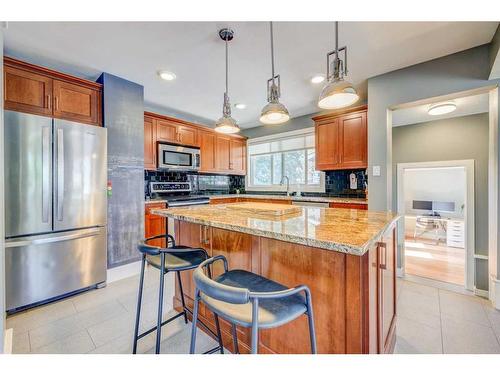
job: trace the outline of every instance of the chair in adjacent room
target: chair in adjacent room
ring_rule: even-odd
[[[141,270],[137,306],[135,325],[133,347],[133,354],[136,354],[137,348],[138,340],[155,331],[156,331],[156,342],[155,353],[160,354],[161,336],[161,327],[170,322],[180,317],[184,317],[185,323],[188,323],[188,314],[193,315],[193,312],[186,306],[180,272],[194,269],[199,266],[202,262],[208,259],[208,255],[204,249],[176,245],[174,238],[170,235],[166,234],[148,238],[138,244],[138,249],[142,254]],[[157,325],[139,334],[140,317],[144,279],[145,269],[146,263],[160,271],[158,311]],[[176,272],[182,305],[182,311],[174,316],[162,322],[164,285],[164,277],[169,272]],[[223,354],[223,349],[218,316],[214,312],[215,324],[217,332],[216,334],[200,321],[200,322],[220,345],[208,351],[207,353],[213,353],[219,351]],[[164,248],[147,244],[157,239],[165,239],[166,247]]]
[[[198,307],[201,300],[206,308],[230,323],[232,327],[233,350],[235,354],[239,353],[236,326],[251,327],[251,354],[257,354],[259,329],[267,329],[279,327],[296,319],[305,314],[308,318],[308,324],[312,354],[317,353],[312,303],[309,288],[305,285],[289,288],[276,282],[251,272],[240,270],[228,270],[228,263],[224,256],[220,255],[206,260],[198,266],[193,275],[196,287],[194,304],[190,351],[191,355],[195,351],[198,316]],[[224,272],[213,279],[210,276],[210,266],[217,261],[223,262]]]

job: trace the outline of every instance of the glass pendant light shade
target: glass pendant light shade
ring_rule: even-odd
[[[221,39],[225,41],[225,46],[226,68],[225,75],[226,73],[226,89],[224,95],[223,109],[223,113],[222,117],[217,120],[215,126],[215,131],[221,133],[228,134],[232,134],[237,133],[241,130],[237,124],[236,120],[231,117],[231,107],[229,99],[228,90],[228,67],[229,63],[228,58],[228,41],[233,40],[234,32],[230,29],[222,29],[218,32]]]
[[[347,81],[334,79],[326,85],[323,89],[319,97],[318,106],[323,109],[336,109],[345,107],[349,106],[353,104],[359,100],[359,96],[351,83]]]
[[[268,80],[267,86],[268,96],[268,104],[265,105],[261,111],[260,122],[264,124],[276,125],[287,122],[290,118],[289,112],[283,104],[279,102],[280,92],[280,76],[274,74],[274,53],[273,30],[273,24],[271,21],[270,24],[271,50],[271,58],[272,78]]]

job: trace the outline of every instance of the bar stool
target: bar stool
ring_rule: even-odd
[[[317,353],[313,311],[310,292],[307,286],[303,285],[294,288],[290,288],[256,274],[242,270],[228,270],[228,263],[224,256],[220,255],[206,260],[200,264],[194,272],[194,278],[196,287],[190,350],[190,354],[193,354],[195,349],[198,314],[198,306],[201,299],[207,308],[232,324],[232,332],[235,354],[239,353],[236,329],[236,325],[251,327],[251,354],[258,354],[258,336],[259,328],[266,329],[278,327],[294,320],[304,314],[308,315],[308,320],[311,350],[313,354]],[[222,261],[224,265],[224,273],[214,279],[210,277],[209,268],[215,261]],[[204,274],[206,268],[208,276]]]
[[[188,312],[192,317],[193,313],[187,306],[185,302],[180,272],[193,269],[209,258],[206,252],[203,248],[192,248],[185,246],[177,246],[173,237],[167,234],[148,238],[138,244],[138,249],[142,254],[141,271],[135,324],[133,348],[133,354],[136,354],[137,348],[138,340],[156,330],[156,354],[160,354],[161,336],[161,327],[170,322],[182,316],[186,324],[188,323]],[[157,325],[140,334],[139,329],[141,306],[144,280],[145,266],[146,262],[153,267],[160,270],[160,282],[159,293]],[[176,272],[180,291],[182,305],[183,311],[162,322],[163,299],[164,289],[164,276],[169,272]],[[214,312],[215,324],[217,333],[215,333],[201,321],[200,322],[218,342],[218,346],[205,353],[211,353],[219,351],[223,354],[223,349],[218,316]],[[164,248],[147,244],[149,241],[166,238],[167,247]]]

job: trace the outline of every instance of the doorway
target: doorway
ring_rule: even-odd
[[[451,284],[469,289],[473,289],[474,271],[474,160],[459,160],[457,161],[446,161],[407,163],[398,163],[397,168],[398,212],[404,219],[404,240],[402,252],[402,274],[433,280],[439,282]]]

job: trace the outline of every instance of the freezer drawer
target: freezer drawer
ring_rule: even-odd
[[[106,281],[107,250],[106,233],[106,227],[97,227],[89,229],[18,238],[6,241],[5,258],[6,284],[6,310],[8,311],[47,300]]]

